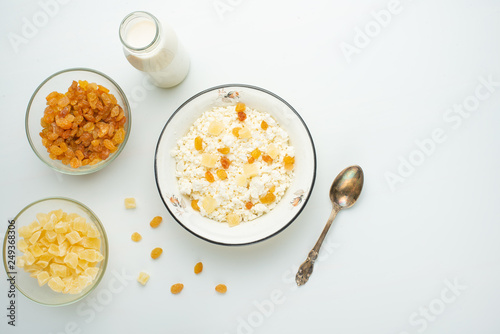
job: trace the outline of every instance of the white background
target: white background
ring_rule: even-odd
[[[0,208],[2,227],[30,202],[54,195],[71,197],[88,205],[105,223],[111,248],[107,272],[99,287],[82,302],[58,309],[37,305],[20,294],[17,298],[17,327],[6,325],[7,286],[3,270],[0,278],[0,333],[29,333],[331,333],[411,334],[416,333],[499,333],[500,285],[499,162],[500,86],[465,118],[444,119],[452,106],[472,101],[481,76],[500,83],[499,0],[401,0],[389,23],[379,31],[371,13],[387,9],[390,0],[314,1],[187,0],[179,1],[68,1],[51,8],[49,17],[37,1],[18,1],[0,3],[0,105],[3,118],[0,123],[1,189]],[[223,83],[245,83],[260,86],[281,96],[297,109],[308,125],[317,147],[318,168],[316,184],[308,205],[298,219],[282,233],[269,240],[246,247],[224,247],[204,242],[186,231],[172,219],[161,202],[155,184],[153,168],[154,149],[161,130],[171,114],[184,101],[201,90]],[[70,67],[90,67],[108,74],[120,84],[133,104],[133,129],[124,151],[110,166],[95,174],[79,177],[57,174],[41,162],[30,149],[24,130],[25,110],[32,92],[48,75]],[[192,68],[185,82],[172,89],[145,89],[142,75],[126,62],[117,33],[121,18],[135,10],[147,10],[171,23],[191,56]],[[350,164],[360,164],[365,172],[365,188],[356,206],[339,214],[309,282],[296,290],[291,278],[318,237],[331,210],[327,191],[337,173]],[[416,142],[426,141],[439,128],[444,138],[425,156]],[[391,187],[386,175],[398,175],[402,159],[418,163]],[[145,288],[134,280],[141,269],[152,275]],[[161,226],[153,231],[147,223],[157,214],[165,217]],[[123,198],[136,197],[138,205],[134,211],[124,209]],[[186,286],[180,295],[170,295],[170,285],[181,281]],[[154,262],[149,256],[152,247],[163,247],[163,256]],[[213,287],[220,282],[229,286],[227,295],[217,295]],[[200,276],[193,275],[193,265],[202,260],[206,268]],[[133,231],[141,232],[144,238],[138,245],[129,240]],[[37,31],[22,35],[24,25],[38,23]],[[361,46],[347,58],[341,46]],[[364,46],[358,30],[372,29]],[[14,35],[24,39],[20,45],[10,42]],[[459,284],[454,294],[447,285]]]

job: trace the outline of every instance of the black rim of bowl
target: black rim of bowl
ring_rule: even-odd
[[[104,276],[105,270],[106,270],[109,256],[109,244],[106,231],[103,224],[95,213],[88,207],[84,204],[76,200],[70,198],[57,196],[40,199],[27,205],[15,216],[14,221],[16,221],[26,210],[39,203],[51,200],[61,200],[71,202],[81,207],[83,210],[88,212],[90,216],[94,218],[102,231],[106,246],[106,256],[103,260],[102,268],[99,270],[103,272],[88,291],[77,298],[68,302],[56,304],[45,303],[34,299],[21,288],[20,288],[16,280],[15,285],[16,289],[29,299],[41,305],[53,307],[66,306],[78,302],[91,293],[99,284]],[[6,259],[6,249],[9,232],[7,231],[4,238],[2,253],[4,268],[8,278],[11,278]],[[16,253],[17,251],[17,241],[16,243]],[[17,237],[17,230],[16,235]]]
[[[186,230],[199,238],[214,244],[229,246],[241,246],[254,244],[269,239],[278,234],[288,227],[301,213],[306,206],[308,202],[315,184],[317,164],[316,152],[314,142],[307,125],[299,114],[289,103],[279,96],[265,89],[255,86],[247,84],[223,84],[206,89],[194,95],[178,107],[170,117],[162,130],[157,143],[155,152],[154,163],[155,180],[158,191],[162,201],[172,217]],[[304,203],[294,216],[290,220],[290,221],[277,231],[263,238],[249,242],[232,244],[212,240],[196,233],[183,224],[174,214],[169,208],[165,199],[162,194],[158,179],[157,159],[159,144],[166,129],[173,118],[186,105],[198,97],[208,92],[228,87],[240,87],[253,89],[267,94],[279,100],[292,110],[304,127],[309,138],[312,147],[314,168],[313,169],[313,175],[309,193],[302,203]]]
[[[93,69],[81,67],[82,68],[71,68],[59,71],[51,75],[42,82],[38,86],[30,98],[26,111],[25,120],[25,130],[30,146],[39,159],[45,164],[58,172],[69,175],[84,175],[96,172],[100,170],[112,162],[124,148],[130,134],[132,121],[130,105],[125,93],[116,81],[115,81],[109,76],[102,72]],[[29,128],[29,117],[32,103],[41,88],[49,81],[53,78],[61,74],[69,72],[75,72],[77,71],[90,72],[101,76],[110,81],[116,88],[123,98],[126,107],[128,111],[127,122],[129,125],[128,130],[126,133],[124,141],[120,145],[124,145],[106,159],[102,165],[85,171],[79,171],[71,172],[62,170],[48,163],[36,149],[32,140],[32,135]]]

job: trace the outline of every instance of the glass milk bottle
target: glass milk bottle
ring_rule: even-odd
[[[149,13],[137,11],[130,14],[124,18],[120,26],[119,33],[125,55],[130,64],[139,70],[148,73],[155,85],[159,87],[166,88],[172,87],[177,85],[184,80],[189,70],[190,62],[189,58],[183,46],[179,41],[175,32],[169,25],[160,23],[156,17]]]

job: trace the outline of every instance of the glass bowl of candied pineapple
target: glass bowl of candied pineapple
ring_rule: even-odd
[[[222,245],[246,245],[267,239],[281,232],[296,219],[304,208],[313,189],[316,171],[316,158],[313,140],[304,121],[296,110],[278,95],[259,87],[242,84],[228,84],[207,89],[191,97],[176,110],[166,124],[159,138],[155,155],[155,172],[157,187],[165,205],[176,221],[193,234],[205,240]]]
[[[97,287],[106,270],[108,258],[108,239],[104,228],[97,216],[85,205],[73,199],[58,197],[53,197],[39,200],[30,204],[21,210],[13,220],[9,221],[8,229],[5,235],[3,247],[3,261],[9,283],[28,298],[40,304],[51,306],[60,306],[70,304],[82,299]]]
[[[45,164],[58,171],[66,174],[77,175],[93,173],[103,168],[113,161],[118,156],[125,146],[131,129],[131,113],[128,101],[123,91],[114,80],[105,74],[92,69],[82,68],[74,68],[57,72],[49,77],[39,85],[30,99],[27,109],[25,123],[26,132],[29,143],[36,154]]]

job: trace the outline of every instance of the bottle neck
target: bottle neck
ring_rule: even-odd
[[[149,13],[140,11],[138,12],[134,12],[125,17],[120,25],[119,33],[121,42],[124,48],[131,53],[138,54],[142,54],[147,53],[155,49],[158,45],[160,41],[162,32],[161,25],[155,16]]]

